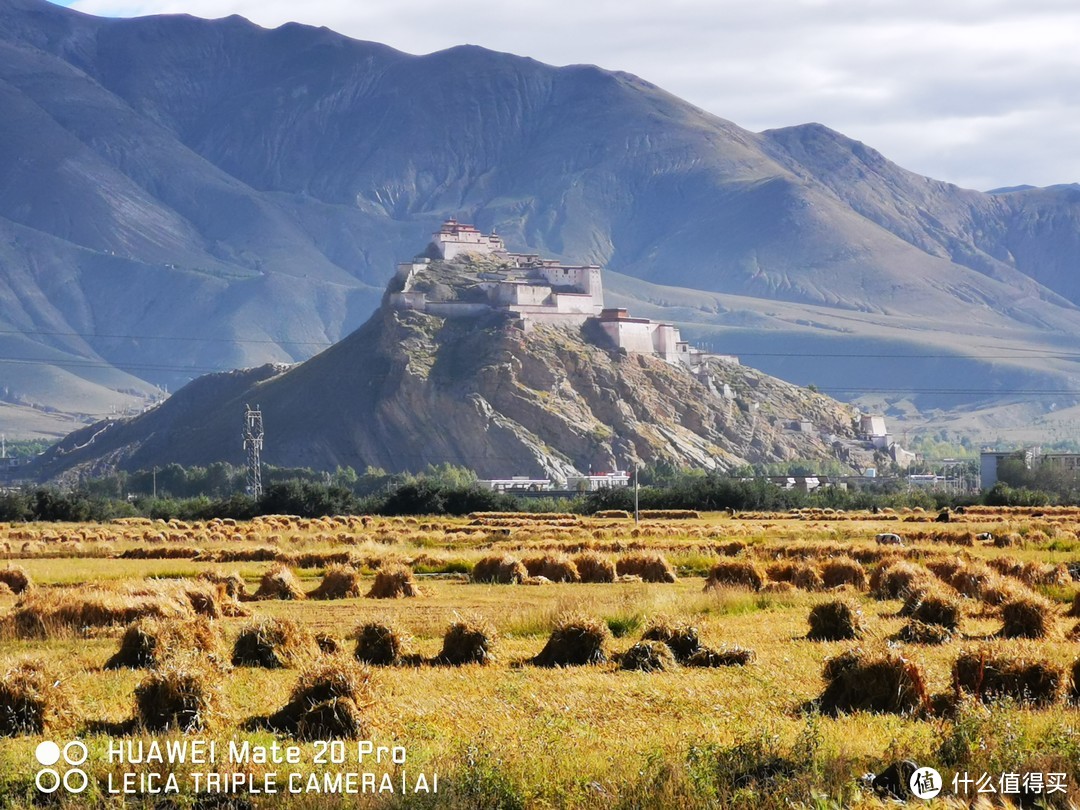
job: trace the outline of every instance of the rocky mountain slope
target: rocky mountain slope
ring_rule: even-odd
[[[588,66],[557,67],[468,46],[419,57],[298,24],[267,31],[238,17],[210,21],[183,16],[99,19],[36,0],[0,0],[0,338],[0,426],[10,434],[50,409],[64,414],[52,433],[113,409],[138,409],[154,399],[156,385],[176,386],[206,371],[305,359],[353,330],[373,311],[392,268],[448,214],[500,232],[511,248],[604,265],[618,274],[609,289],[681,323],[690,337],[717,342],[797,381],[857,388],[882,365],[879,355],[927,357],[926,362],[897,362],[888,385],[936,407],[962,403],[933,396],[958,378],[983,401],[1037,388],[1061,391],[1064,406],[1078,387],[1074,339],[1080,328],[1080,189],[1072,186],[981,194],[908,173],[869,148],[817,124],[755,134],[694,107],[637,77]],[[822,345],[811,361],[786,362],[785,356]]]
[[[552,475],[623,468],[637,461],[665,459],[684,466],[730,469],[747,463],[840,457],[862,465],[871,460],[832,442],[853,437],[853,408],[742,366],[715,362],[710,379],[703,382],[685,368],[648,356],[615,351],[594,321],[581,327],[541,325],[524,332],[502,313],[445,319],[421,312],[383,307],[362,328],[318,356],[291,368],[269,365],[243,372],[209,375],[194,381],[157,408],[135,418],[101,422],[69,436],[47,456],[37,473],[54,478],[117,469],[135,470],[175,462],[190,465],[222,460],[243,463],[240,433],[245,405],[260,406],[266,430],[264,458],[270,464],[332,469],[339,465],[416,471],[444,461],[469,467],[483,476]],[[810,420],[814,431],[791,430],[792,420]]]

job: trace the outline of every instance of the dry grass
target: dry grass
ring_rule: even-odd
[[[191,732],[204,730],[213,725],[222,710],[221,703],[220,675],[202,662],[194,660],[171,659],[160,667],[151,671],[135,690],[136,717],[142,727],[149,731],[165,732],[170,731]]]
[[[1061,668],[1049,662],[1034,661],[991,654],[988,650],[967,651],[957,658],[952,670],[953,686],[958,695],[963,691],[985,702],[1006,698],[1038,706],[1045,706],[1056,702],[1062,696],[1065,686],[1065,675]]]
[[[223,661],[221,651],[223,640],[219,628],[203,617],[185,620],[169,619],[144,619],[129,625],[122,636],[119,650],[105,663],[105,669],[136,668],[147,668],[159,666],[171,656],[195,653],[216,662]]]
[[[920,583],[925,583],[931,576],[928,570],[915,564],[901,560],[888,560],[883,562],[872,572],[869,583],[871,595],[879,599],[896,599],[901,598]]]
[[[581,582],[581,578],[576,566],[571,558],[564,554],[558,553],[549,553],[544,555],[526,558],[523,563],[527,570],[530,577],[542,577],[552,582],[567,583]]]
[[[300,600],[305,599],[306,595],[296,577],[288,566],[279,564],[268,570],[262,577],[259,587],[253,596],[254,600]]]
[[[906,624],[896,636],[897,640],[912,644],[927,645],[938,645],[947,643],[953,639],[954,633],[944,626],[939,624],[926,623],[913,619]]]
[[[474,582],[505,584],[521,584],[530,574],[521,561],[509,554],[502,554],[485,557],[478,561],[472,571],[471,578]]]
[[[556,667],[579,666],[603,663],[608,660],[608,650],[612,637],[611,633],[606,623],[587,616],[570,614],[558,618],[547,642],[539,654],[531,660],[534,665],[544,667]]]
[[[916,663],[897,654],[889,652],[869,653],[856,649],[827,660],[823,669],[826,688],[817,702],[822,712],[832,716],[859,711],[875,713],[916,714],[928,710],[930,703],[925,678],[921,669]]]
[[[577,555],[573,559],[573,563],[580,577],[580,581],[584,583],[614,583],[618,576],[615,563],[608,558],[590,550]]]
[[[640,552],[621,556],[616,563],[616,568],[619,576],[640,577],[642,582],[653,583],[675,583],[677,579],[676,573],[661,553]]]
[[[713,668],[737,666],[745,666],[755,661],[756,657],[754,650],[737,646],[716,650],[706,647],[701,647],[683,663],[690,667],[707,668]]]
[[[494,650],[496,635],[494,627],[488,622],[478,617],[471,617],[452,624],[444,636],[442,650],[436,659],[436,663],[453,666],[460,666],[470,664],[489,664],[495,661]]]
[[[235,666],[253,666],[271,669],[296,667],[315,657],[319,651],[314,639],[310,633],[291,620],[262,617],[253,621],[242,628],[234,644],[231,662]]]
[[[332,565],[326,569],[322,580],[316,588],[307,594],[308,598],[319,600],[328,600],[354,598],[361,596],[361,577],[359,572],[351,566],[343,565]]]
[[[725,587],[742,587],[757,591],[763,587],[765,579],[759,567],[752,562],[745,560],[725,560],[719,561],[712,566],[704,587],[708,590]]]
[[[618,657],[619,667],[622,670],[646,672],[662,672],[671,670],[676,667],[676,660],[670,648],[664,643],[657,641],[640,641]]]
[[[692,624],[664,619],[659,619],[648,626],[642,636],[642,640],[662,642],[668,646],[679,663],[685,663],[701,649],[701,645],[698,628]]]
[[[32,583],[26,571],[22,567],[9,565],[0,569],[0,582],[8,587],[13,594],[20,594],[30,588]]]
[[[831,589],[849,585],[860,591],[865,590],[867,586],[867,578],[865,570],[861,564],[850,557],[844,556],[826,560],[821,564],[821,576],[824,587]]]
[[[808,616],[809,630],[807,638],[811,640],[824,641],[853,640],[861,638],[863,634],[862,614],[857,604],[848,599],[837,599],[816,605],[811,610]]]
[[[42,639],[65,633],[82,632],[88,629],[128,624],[141,618],[172,619],[190,618],[196,615],[187,591],[181,583],[150,582],[102,586],[78,586],[59,588],[36,588],[24,593],[12,611],[2,620],[5,635],[23,639]]]
[[[1052,605],[1045,600],[1033,597],[1013,600],[1002,605],[1001,610],[1003,625],[998,634],[1004,638],[1045,638],[1052,633],[1054,625],[1054,613]]]
[[[336,659],[313,665],[301,673],[286,705],[267,719],[268,725],[275,730],[291,735],[300,740],[347,739],[361,739],[367,734],[367,724],[363,714],[373,702],[370,671],[347,659]]]
[[[367,594],[367,598],[388,599],[420,597],[422,593],[415,580],[412,569],[400,563],[391,563],[381,567],[377,572],[371,588]]]
[[[68,722],[72,713],[72,700],[70,692],[62,680],[57,680],[46,661],[38,660],[9,661],[0,667],[0,736],[40,735]]]
[[[381,666],[388,666],[400,663],[404,653],[405,639],[387,623],[373,621],[362,624],[356,631],[357,641],[354,654],[355,658],[362,663]]]

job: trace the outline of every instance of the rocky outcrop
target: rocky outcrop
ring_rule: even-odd
[[[653,357],[610,351],[583,329],[540,325],[526,332],[497,312],[481,318],[445,319],[424,313],[383,308],[360,330],[314,359],[290,368],[271,367],[198,379],[156,409],[133,419],[99,424],[68,437],[38,468],[43,477],[71,476],[117,468],[131,470],[169,463],[204,464],[219,460],[243,463],[240,430],[244,405],[259,405],[267,431],[263,458],[270,464],[332,469],[339,465],[413,471],[444,462],[467,466],[482,476],[551,475],[625,468],[636,462],[668,461],[680,466],[728,470],[747,463],[835,457],[830,438],[852,437],[852,408],[742,366],[715,362],[704,376]],[[794,419],[812,422],[813,432],[799,432],[787,428]]]

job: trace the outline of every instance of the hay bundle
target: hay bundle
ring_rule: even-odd
[[[754,650],[737,646],[716,650],[706,647],[701,647],[685,661],[686,665],[692,667],[711,668],[735,666],[744,666],[754,661],[756,657]]]
[[[962,612],[959,602],[939,593],[925,592],[908,615],[914,620],[921,623],[943,627],[951,633],[955,633],[959,628]]]
[[[1041,598],[1028,597],[1016,599],[1002,605],[1001,609],[1003,625],[998,635],[1005,638],[1044,638],[1053,631],[1053,613],[1051,605]]]
[[[219,586],[204,582],[186,582],[184,586],[184,595],[197,615],[213,619],[219,618],[225,615],[246,615],[245,611],[233,600],[227,597],[223,588]],[[230,605],[229,609],[225,609],[225,603]]]
[[[357,641],[354,655],[358,661],[368,664],[382,666],[387,666],[399,663],[404,650],[404,639],[389,625],[378,622],[367,622],[357,629]]]
[[[632,516],[626,510],[602,510],[595,513],[593,517],[605,519],[628,519]]]
[[[709,574],[704,587],[707,590],[724,587],[742,587],[757,591],[761,589],[765,580],[760,570],[754,563],[744,560],[721,560],[714,564]]]
[[[507,554],[502,555],[494,555],[483,558],[474,566],[471,576],[472,581],[479,582],[505,584],[521,584],[529,575],[528,571],[519,559]]]
[[[342,645],[337,638],[327,633],[320,632],[315,634],[314,639],[319,651],[325,655],[335,655],[342,651]]]
[[[774,582],[784,582],[789,583],[796,588],[809,591],[817,591],[823,589],[824,583],[822,578],[815,568],[805,563],[779,562],[768,565],[766,571],[767,578]]]
[[[290,569],[286,565],[279,564],[274,566],[263,575],[259,587],[254,595],[254,600],[303,600],[306,596],[297,579]]]
[[[616,563],[616,569],[620,579],[624,577],[640,577],[641,581],[651,583],[675,583],[677,579],[676,573],[662,554],[640,552],[621,556]]]
[[[897,635],[898,640],[913,644],[930,645],[937,645],[946,643],[952,640],[954,632],[945,626],[934,623],[926,623],[913,619],[906,624]]]
[[[826,661],[823,670],[826,686],[818,701],[822,712],[831,716],[859,711],[878,713],[913,714],[929,707],[929,696],[921,668],[914,662],[892,653],[869,654],[859,650],[852,650]]]
[[[199,575],[199,579],[217,586],[226,596],[239,602],[247,597],[247,584],[236,570],[229,573],[222,571],[204,571]]]
[[[554,667],[579,666],[602,663],[608,661],[608,646],[612,637],[607,623],[589,617],[576,615],[567,615],[559,618],[544,648],[531,662],[538,666]]]
[[[449,628],[444,636],[442,651],[436,658],[436,663],[454,666],[470,664],[487,664],[495,660],[493,653],[496,637],[494,629],[489,623],[478,618],[457,621]]]
[[[639,641],[619,657],[619,668],[623,670],[647,672],[669,671],[677,665],[674,656],[667,644],[656,641]]]
[[[1000,576],[986,565],[978,564],[972,564],[964,566],[957,570],[949,580],[949,584],[961,594],[970,598],[981,599],[988,586],[1000,583]]]
[[[70,697],[64,684],[57,680],[44,661],[34,660],[23,660],[0,667],[0,736],[39,735],[55,727],[70,714]]]
[[[219,687],[220,677],[200,662],[173,659],[151,672],[135,689],[136,715],[142,726],[149,731],[199,731],[208,727],[219,712],[220,698]]]
[[[1071,681],[1069,697],[1073,703],[1080,703],[1080,658],[1072,664],[1071,675]]]
[[[850,585],[859,590],[865,590],[867,582],[865,570],[861,564],[850,557],[845,556],[827,560],[821,565],[821,576],[825,588],[836,588],[846,585]]]
[[[696,653],[701,649],[698,628],[686,623],[673,623],[666,620],[659,620],[649,625],[642,636],[642,640],[651,641],[658,641],[667,645],[678,662],[685,663]]]
[[[101,585],[85,585],[29,590],[23,593],[12,611],[4,620],[5,630],[20,638],[46,638],[61,632],[83,632],[86,628],[128,624],[141,618],[189,618],[195,614],[182,585],[172,582],[151,582]]]
[[[372,703],[370,672],[354,663],[342,659],[315,665],[302,673],[293,689],[287,705],[266,719],[271,728],[302,740],[337,739],[361,739],[367,731],[363,713]]]
[[[932,592],[933,584],[927,581],[920,581],[902,595],[903,603],[897,615],[903,617],[910,617],[928,595]]]
[[[308,593],[309,599],[324,600],[342,599],[359,597],[361,593],[360,584],[361,580],[359,572],[351,566],[345,565],[331,565],[325,571],[322,581],[315,589]]]
[[[105,669],[135,668],[148,668],[158,666],[164,662],[168,656],[180,653],[194,653],[207,656],[214,660],[219,659],[222,640],[219,630],[203,617],[191,620],[141,620],[128,626],[122,636],[119,650],[106,662]]]
[[[318,654],[317,645],[309,633],[290,620],[271,618],[260,618],[243,627],[234,644],[232,662],[236,666],[253,666],[273,669],[294,667]]]
[[[595,552],[587,551],[574,557],[573,562],[580,576],[581,583],[613,583],[617,578],[616,565],[610,560]]]
[[[1017,576],[1021,581],[1030,586],[1049,585],[1066,585],[1072,582],[1068,568],[1063,562],[1055,565],[1049,563],[1043,564],[1034,561],[1030,561],[1024,564]]]
[[[375,579],[371,588],[366,594],[367,598],[403,598],[420,597],[422,593],[415,581],[412,569],[405,565],[398,563],[389,563],[382,566],[376,573]]]
[[[915,585],[928,579],[929,574],[925,568],[903,561],[892,560],[883,562],[875,569],[870,578],[870,589],[873,596],[879,599],[896,599],[900,598]]]
[[[12,592],[19,595],[31,587],[31,581],[28,575],[24,569],[18,566],[12,566],[8,565],[0,570],[0,583],[5,584]]]
[[[965,652],[959,656],[953,666],[953,686],[958,696],[963,691],[986,703],[1001,698],[1010,698],[1022,703],[1044,706],[1054,703],[1061,695],[1065,685],[1065,674],[1060,668],[1050,662],[1034,662],[994,655],[987,650]]]
[[[1080,617],[1080,590],[1074,593],[1073,599],[1070,607],[1066,614],[1068,617]]]
[[[809,630],[807,638],[812,640],[827,641],[848,640],[861,638],[863,633],[861,612],[855,603],[846,599],[838,599],[813,606],[808,616]]]
[[[531,577],[542,577],[551,582],[570,583],[579,582],[581,577],[574,563],[567,555],[559,553],[548,553],[543,556],[527,558],[523,562],[528,572]]]

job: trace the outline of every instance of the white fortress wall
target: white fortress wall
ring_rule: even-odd
[[[586,294],[564,293],[555,293],[553,296],[555,310],[560,313],[579,313],[586,314],[590,316],[594,315],[594,308],[593,296]]]
[[[637,319],[620,319],[600,321],[601,327],[612,339],[618,347],[631,353],[654,354],[651,325],[648,321]]]
[[[551,296],[552,291],[550,286],[544,285],[534,285],[517,282],[501,282],[495,290],[495,300],[502,305],[522,305],[537,306],[544,305]]]

